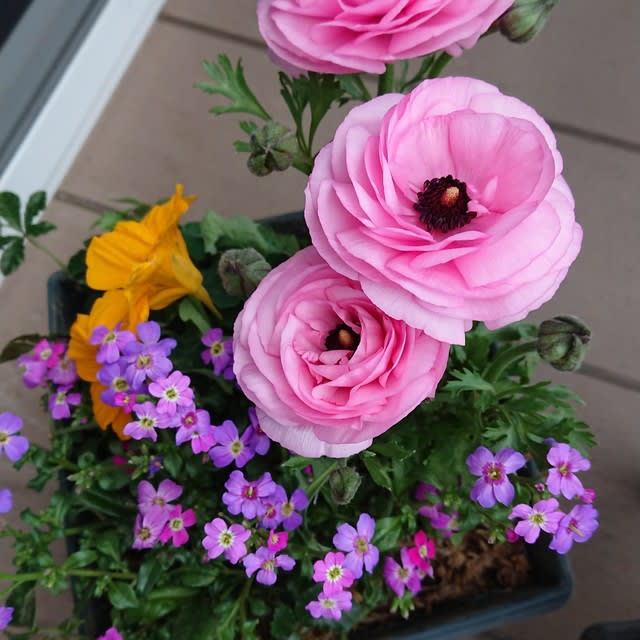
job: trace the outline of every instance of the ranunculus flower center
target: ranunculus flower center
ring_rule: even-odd
[[[325,340],[325,347],[329,350],[348,350],[355,351],[359,343],[360,339],[359,335],[350,327],[344,323],[339,323],[334,329],[330,331]]]
[[[423,183],[423,190],[417,194],[418,202],[414,204],[414,209],[419,212],[421,222],[427,227],[428,231],[437,230],[444,233],[462,227],[476,217],[476,213],[468,211],[468,206],[470,199],[467,193],[466,184],[450,176],[427,180]]]

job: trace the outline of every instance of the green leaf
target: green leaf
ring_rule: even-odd
[[[397,462],[404,460],[415,453],[415,449],[410,449],[403,447],[397,443],[392,441],[375,441],[373,445],[368,449],[371,451],[391,459]]]
[[[106,212],[100,215],[93,224],[91,228],[96,228],[104,233],[112,230],[118,222],[128,219],[128,217],[125,213],[118,211],[109,211],[111,212]]]
[[[11,593],[6,602],[6,606],[14,608],[12,625],[30,628],[34,627],[35,615],[35,600],[34,583],[26,582],[17,586]]]
[[[295,631],[297,624],[297,618],[292,610],[282,603],[280,603],[276,609],[273,616],[270,629],[271,633],[271,637],[277,640],[283,640],[288,638]]]
[[[377,519],[375,533],[372,542],[382,552],[388,551],[396,548],[398,540],[402,531],[402,518],[398,516],[390,516]]]
[[[184,322],[192,322],[202,334],[206,333],[210,327],[210,323],[199,300],[189,295],[181,300],[178,310],[180,319]]]
[[[313,463],[313,459],[300,456],[292,456],[287,460],[283,463],[280,464],[280,467],[289,468],[293,470],[300,470]]]
[[[46,221],[42,221],[37,223],[33,224],[27,228],[26,235],[29,236],[35,237],[43,235],[55,230],[57,227],[53,224]]]
[[[0,193],[0,220],[2,220],[10,227],[18,231],[22,231],[20,211],[20,198],[14,193],[5,191]]]
[[[6,276],[12,273],[21,265],[24,260],[24,242],[22,237],[14,237],[11,242],[6,244],[0,257],[0,272]]]
[[[194,86],[212,95],[220,95],[228,99],[231,104],[227,105],[216,106],[210,109],[211,114],[219,115],[225,113],[245,113],[252,114],[265,120],[271,120],[270,116],[262,106],[248,86],[245,78],[241,60],[238,60],[235,70],[227,55],[218,55],[217,63],[204,61],[202,67],[214,82],[198,82]]]
[[[25,210],[25,227],[30,234],[29,230],[38,214],[44,210],[46,206],[46,193],[43,191],[36,191],[29,198]]]
[[[172,478],[178,478],[178,476],[182,467],[182,459],[176,447],[172,447],[163,454],[163,459],[162,463],[164,467]]]
[[[113,581],[108,588],[108,595],[111,603],[115,609],[121,609],[134,608],[138,606],[138,599],[131,585],[120,581]]]
[[[219,575],[217,570],[212,567],[211,569],[196,567],[184,567],[172,573],[172,580],[179,584],[183,584],[187,587],[203,587],[212,584]]]
[[[121,550],[122,552],[121,546],[122,540],[116,532],[110,531],[97,534],[94,539],[94,546],[100,553],[113,559],[114,560],[119,561],[122,555]]]
[[[171,637],[179,637],[188,640],[210,640],[218,637],[217,630],[220,620],[206,595],[201,595],[190,603],[181,607],[176,616],[174,629],[178,632]]]
[[[67,571],[84,567],[96,562],[98,556],[96,552],[92,550],[81,550],[70,555],[63,565],[63,568]]]
[[[155,556],[147,556],[138,569],[136,583],[136,591],[141,595],[153,588],[159,579],[164,574],[164,570],[161,564]]]
[[[12,340],[7,343],[0,354],[0,363],[11,361],[28,352],[44,337],[39,334],[25,334],[12,339]]]
[[[392,486],[392,482],[387,470],[375,457],[361,456],[361,458],[373,481],[380,486],[391,491]]]

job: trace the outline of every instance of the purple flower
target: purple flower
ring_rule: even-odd
[[[255,407],[250,407],[248,411],[250,423],[249,427],[250,435],[251,435],[249,443],[254,452],[260,455],[266,455],[270,448],[271,440],[263,431],[260,426]]]
[[[403,547],[400,552],[402,565],[398,564],[395,559],[390,556],[386,556],[383,568],[383,577],[387,585],[400,597],[404,594],[405,587],[415,594],[421,589],[421,581],[417,569],[411,562],[407,548]]]
[[[288,541],[288,533],[282,531],[278,532],[274,530],[270,530],[267,540],[267,546],[270,551],[277,552],[282,550],[287,547]]]
[[[156,428],[163,429],[169,427],[171,423],[170,417],[166,414],[159,413],[156,407],[152,402],[147,401],[141,404],[137,404],[133,407],[138,420],[130,422],[124,427],[124,434],[129,436],[136,440],[148,438],[155,442],[157,438]]]
[[[564,517],[564,513],[558,510],[559,504],[555,498],[544,500],[540,500],[532,506],[523,503],[515,506],[508,519],[521,518],[514,529],[515,533],[524,538],[527,543],[532,544],[538,539],[541,530],[552,534],[556,532],[560,520]]]
[[[343,591],[332,595],[329,595],[323,592],[318,595],[318,600],[309,602],[305,607],[309,612],[312,617],[317,619],[321,617],[334,620],[339,620],[342,615],[342,611],[349,611],[352,607],[352,594],[348,591]]]
[[[163,469],[163,457],[159,455],[153,455],[149,457],[148,472],[149,477],[152,477],[161,470]]]
[[[280,512],[280,508],[283,502],[287,501],[286,492],[282,486],[276,484],[274,492],[263,500],[264,509],[265,509],[261,519],[260,526],[267,529],[274,529],[282,523],[282,516]]]
[[[111,331],[105,325],[96,326],[89,338],[89,343],[93,345],[99,346],[96,356],[96,362],[111,364],[117,362],[123,352],[124,347],[130,342],[135,341],[135,336],[129,331],[120,331],[119,324]]]
[[[12,494],[9,489],[0,489],[0,513],[7,513],[11,510],[13,505]]]
[[[582,494],[584,489],[582,483],[573,472],[588,470],[591,466],[589,460],[585,458],[576,450],[572,448],[567,444],[562,443],[556,445],[551,448],[547,456],[547,461],[551,464],[553,468],[549,469],[547,481],[547,488],[552,495],[563,495],[566,499],[571,499]]]
[[[238,468],[242,468],[250,459],[254,457],[254,452],[250,446],[251,431],[248,428],[240,437],[237,428],[231,420],[225,420],[222,424],[215,429],[215,434],[216,446],[209,450],[209,455],[215,466],[219,468],[223,468],[234,462]]]
[[[177,505],[168,512],[168,520],[159,538],[162,543],[166,543],[171,538],[173,547],[178,547],[186,544],[189,538],[187,528],[193,526],[196,522],[196,515],[192,508],[182,512],[182,505]]]
[[[28,388],[34,388],[40,386],[44,386],[48,370],[46,363],[38,359],[30,353],[21,355],[17,360],[17,363],[23,375],[23,384]]]
[[[116,396],[121,393],[126,393],[133,390],[122,369],[120,360],[115,363],[103,365],[97,374],[98,380],[107,388],[101,392],[100,397],[103,402],[111,406],[116,406]]]
[[[441,510],[445,505],[439,500],[440,491],[434,485],[422,482],[419,482],[416,487],[415,494],[416,499],[420,500],[435,499],[437,503],[424,505],[418,508],[418,514],[430,520],[431,526],[435,529],[442,530],[441,538],[450,538],[453,532],[457,530],[457,519],[458,513],[454,510],[450,515]]]
[[[210,415],[206,410],[198,409],[193,407],[179,410],[177,416],[179,427],[176,433],[176,444],[180,445],[188,441],[191,443],[191,447],[194,454],[208,452],[215,443],[214,429],[210,423]]]
[[[308,499],[303,489],[297,488],[293,493],[290,500],[288,500],[285,492],[279,493],[279,498],[282,498],[279,507],[281,522],[285,529],[292,531],[301,525],[303,520],[298,511],[303,511],[308,505]]]
[[[72,386],[62,386],[57,389],[57,392],[49,396],[48,405],[49,410],[52,416],[56,420],[70,418],[71,414],[71,406],[76,406],[80,404],[81,400],[81,393],[68,393]]]
[[[351,525],[344,523],[339,526],[333,538],[333,543],[336,548],[347,553],[345,565],[353,574],[354,578],[359,579],[363,574],[363,565],[368,573],[372,573],[379,560],[379,551],[371,542],[375,532],[375,521],[368,513],[362,513],[359,517],[355,530]]]
[[[166,479],[160,482],[157,491],[150,482],[144,480],[139,483],[137,489],[137,493],[138,509],[142,515],[151,514],[160,514],[166,521],[175,505],[169,504],[181,496],[183,489],[181,486],[169,479]]]
[[[32,351],[33,356],[45,364],[47,368],[55,367],[61,355],[65,350],[66,346],[62,343],[50,343],[45,338],[36,344]]]
[[[222,375],[225,371],[232,364],[233,352],[231,339],[223,340],[223,331],[219,328],[211,328],[202,336],[201,342],[209,348],[201,352],[201,356],[204,363],[213,365],[215,375]]]
[[[179,407],[191,407],[193,404],[193,391],[190,387],[190,378],[175,370],[169,377],[160,379],[149,384],[149,393],[153,396],[159,398],[157,408],[159,412],[174,416]]]
[[[568,552],[572,546],[573,542],[583,543],[589,540],[599,525],[598,520],[598,511],[590,505],[584,504],[580,504],[573,507],[571,511],[560,520],[558,527],[549,548],[556,551],[560,554],[564,554]]]
[[[335,594],[352,585],[354,580],[354,575],[345,565],[345,557],[343,553],[339,552],[328,552],[323,560],[316,561],[313,566],[314,570],[313,577],[314,582],[323,582],[323,592],[328,595]]]
[[[0,607],[0,630],[6,629],[12,620],[14,608],[10,607]]]
[[[486,508],[493,507],[497,501],[504,505],[509,505],[513,499],[515,492],[514,487],[508,479],[507,475],[516,471],[526,464],[526,460],[522,454],[509,448],[503,448],[495,456],[485,447],[478,447],[475,452],[468,456],[466,462],[470,472],[480,477],[473,486],[470,497]]]
[[[25,454],[29,447],[29,443],[27,438],[23,436],[14,435],[23,428],[22,418],[9,412],[4,412],[0,414],[0,453],[4,452],[10,461],[15,462]]]
[[[290,571],[296,564],[294,559],[287,555],[277,555],[266,547],[262,546],[257,549],[255,553],[248,554],[243,560],[247,576],[250,577],[257,571],[256,581],[261,584],[269,586],[275,584],[277,577],[276,569],[280,568],[286,571]]]
[[[206,535],[202,543],[207,552],[209,558],[213,559],[224,553],[225,557],[234,565],[247,554],[247,550],[245,542],[250,538],[251,532],[240,524],[233,524],[228,527],[223,519],[216,518],[210,522],[205,524],[204,529]]]
[[[123,638],[119,631],[115,627],[111,627],[106,630],[105,634],[98,637],[97,640],[123,640]]]
[[[161,333],[159,324],[153,321],[138,323],[137,332],[141,342],[134,341],[129,343],[125,346],[124,351],[128,365],[126,369],[126,376],[131,382],[132,386],[140,386],[147,377],[153,381],[158,380],[168,375],[173,366],[168,356],[176,345],[176,341],[171,338],[160,339]]]
[[[57,385],[73,385],[78,379],[75,361],[70,359],[65,356],[58,361],[55,366],[50,369],[48,373],[48,378]]]
[[[144,515],[139,513],[136,519],[134,527],[134,540],[132,548],[137,549],[147,549],[153,547],[158,540],[163,530],[167,520],[163,514],[156,512],[150,512]]]
[[[240,512],[246,519],[250,520],[263,514],[265,510],[263,499],[271,495],[275,489],[276,485],[272,479],[270,473],[266,472],[257,481],[249,481],[245,479],[242,471],[234,470],[225,484],[226,492],[222,495],[222,500],[232,515],[238,515]]]

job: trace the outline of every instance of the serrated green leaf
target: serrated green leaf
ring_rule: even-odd
[[[20,237],[12,238],[12,242],[6,244],[0,256],[0,272],[6,276],[12,273],[21,265],[24,260],[24,240]]]
[[[111,603],[115,609],[123,609],[134,608],[138,606],[138,599],[131,585],[120,581],[113,581],[108,588],[108,596]]]
[[[4,221],[10,227],[18,231],[22,231],[20,211],[20,198],[14,193],[6,191],[0,193],[0,221]]]
[[[26,234],[28,236],[36,237],[44,235],[52,231],[56,230],[57,227],[53,224],[46,221],[42,221],[31,225],[27,227]]]
[[[29,198],[25,210],[25,227],[28,231],[38,214],[46,208],[46,193],[43,191],[36,191]]]
[[[465,368],[461,371],[457,370],[451,372],[451,376],[456,379],[446,383],[444,389],[451,392],[456,395],[464,391],[474,391],[495,394],[495,390],[494,386],[477,373]]]

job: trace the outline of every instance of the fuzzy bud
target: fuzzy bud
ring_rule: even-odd
[[[538,330],[537,351],[541,358],[560,371],[574,371],[580,367],[586,353],[586,346],[589,342],[591,337],[591,331],[583,321],[576,317],[568,316],[557,316],[549,320],[542,322]]]
[[[502,34],[507,37],[510,41],[518,43],[525,43],[534,38],[543,28],[550,12],[557,2],[557,0],[516,0],[513,4],[498,21],[498,25]]]
[[[348,467],[341,467],[334,470],[329,477],[328,482],[330,490],[331,496],[335,504],[340,505],[345,505],[350,503],[353,499],[361,483],[361,477],[359,473],[352,468]]]
[[[298,150],[298,145],[295,135],[285,126],[276,122],[269,122],[252,134],[250,141],[251,153],[247,163],[248,168],[254,175],[265,176],[275,171],[283,171],[290,167]]]
[[[244,249],[229,249],[222,254],[218,266],[218,272],[222,281],[223,287],[228,294],[233,296],[247,298],[251,295],[261,281],[272,268],[264,257],[259,252],[252,248]]]

